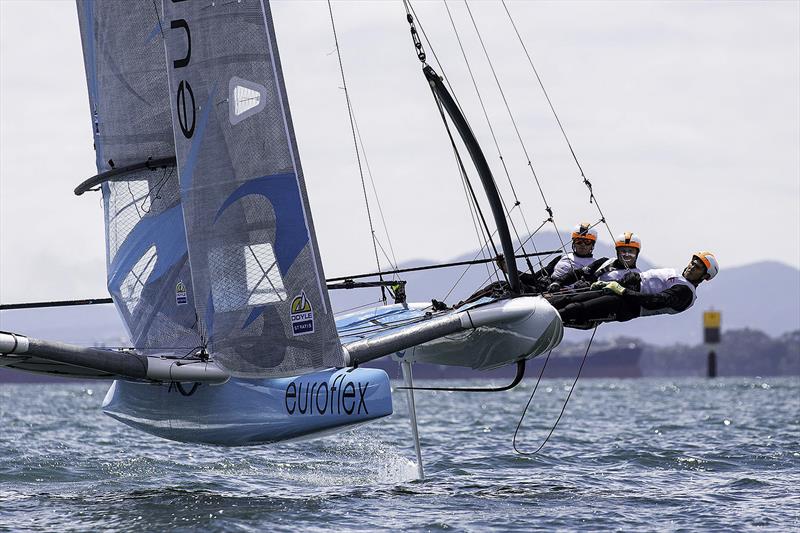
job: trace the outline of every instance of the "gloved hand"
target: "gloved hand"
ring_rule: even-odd
[[[639,273],[635,272],[627,272],[620,283],[625,287],[635,291],[639,291],[641,287],[641,277]]]
[[[548,292],[556,292],[561,291],[562,287],[559,283],[555,282],[553,282],[548,286],[547,291]]]
[[[587,281],[581,280],[573,284],[571,288],[574,290],[581,289],[587,289],[591,286],[590,285]]]
[[[608,283],[609,282],[597,281],[592,284],[590,288],[592,290],[601,290],[605,288]]]
[[[606,283],[603,289],[607,292],[613,293],[619,296],[623,295],[626,289],[616,281]]]

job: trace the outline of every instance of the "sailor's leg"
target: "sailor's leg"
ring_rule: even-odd
[[[625,311],[625,303],[622,297],[615,295],[595,295],[595,297],[590,299],[585,299],[581,298],[557,308],[562,319],[566,323],[586,323],[590,321],[605,321],[616,320],[618,316],[626,316],[626,320],[631,318]]]
[[[560,310],[571,304],[584,302],[596,299],[606,295],[597,291],[586,291],[588,292],[575,293],[569,292],[551,295],[546,298],[549,302],[556,310]]]

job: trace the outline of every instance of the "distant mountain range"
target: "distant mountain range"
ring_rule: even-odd
[[[738,267],[724,268],[714,280],[699,287],[697,303],[689,310],[678,315],[639,318],[626,323],[606,324],[598,328],[597,339],[608,339],[619,336],[635,337],[649,344],[662,346],[678,343],[695,345],[702,341],[702,312],[712,308],[722,312],[723,336],[726,329],[750,328],[760,330],[774,337],[800,328],[800,270],[777,262],[766,261]],[[0,329],[46,339],[83,344],[103,343],[111,346],[128,344],[127,335],[112,305],[6,311],[0,313]],[[407,290],[409,301],[428,301],[435,298],[451,304],[463,299],[490,280],[490,275],[484,265],[475,265],[470,268],[457,267],[402,274],[401,279],[408,281]],[[378,300],[380,296],[380,289],[331,290],[331,298],[335,310],[341,311]],[[539,250],[557,249],[561,244],[554,232],[536,235],[536,245]],[[565,341],[584,339],[586,333],[568,330]],[[401,265],[400,268],[428,264],[429,261],[420,260]],[[455,258],[452,262],[475,259],[475,253]],[[651,264],[642,257],[639,267],[652,268]],[[85,297],[97,297],[102,295],[85,295]],[[569,242],[568,236],[563,236],[565,242]],[[530,259],[536,266],[536,258]],[[519,260],[520,268],[525,261]]]

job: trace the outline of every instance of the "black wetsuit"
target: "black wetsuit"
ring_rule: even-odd
[[[669,308],[679,313],[692,305],[694,297],[692,290],[684,285],[675,285],[659,293],[647,294],[629,289],[621,296],[614,294],[599,293],[595,291],[581,293],[554,295],[547,300],[556,308],[566,326],[585,327],[597,322],[615,321],[624,322],[640,316],[642,309],[655,310]]]

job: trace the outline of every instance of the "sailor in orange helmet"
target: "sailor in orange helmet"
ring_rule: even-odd
[[[559,290],[563,287],[574,283],[582,277],[578,274],[579,270],[592,264],[595,260],[593,254],[598,235],[592,225],[584,222],[574,227],[571,237],[573,252],[565,255],[554,266],[551,277],[552,282],[547,290],[553,292]]]
[[[640,286],[639,274],[641,270],[637,267],[637,261],[641,248],[641,240],[634,232],[624,232],[615,238],[616,259],[603,257],[578,270],[572,271],[561,277],[551,280],[558,285],[551,285],[550,289],[557,289],[561,286],[569,286],[573,289],[588,288],[591,283],[598,281],[618,281],[625,287],[638,290]]]

